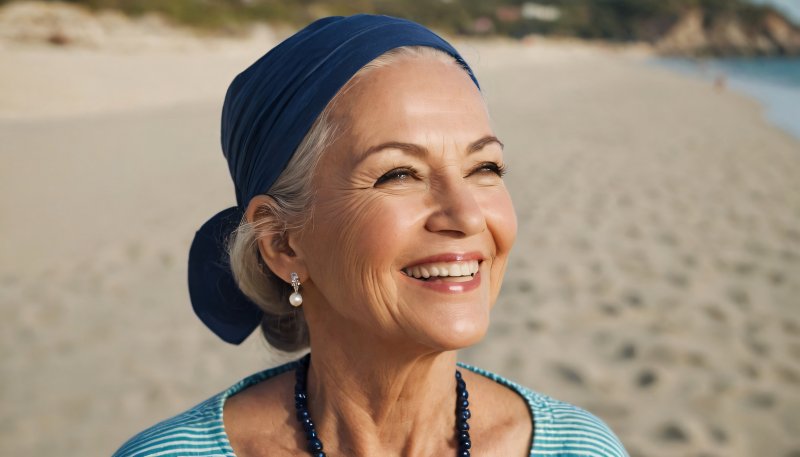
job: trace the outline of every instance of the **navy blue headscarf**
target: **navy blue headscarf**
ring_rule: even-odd
[[[246,207],[253,197],[267,192],[283,171],[298,146],[316,119],[339,90],[363,66],[389,50],[404,46],[425,46],[439,49],[453,56],[467,71],[477,87],[478,82],[467,64],[452,46],[427,28],[407,20],[386,16],[360,14],[347,17],[327,17],[314,22],[282,42],[237,76],[228,89],[222,110],[221,143],[235,187],[237,206],[221,211],[204,224],[195,235],[189,255],[189,292],[195,313],[219,337],[232,344],[239,344],[259,325],[263,312],[238,289],[231,271],[224,243],[241,221]]]

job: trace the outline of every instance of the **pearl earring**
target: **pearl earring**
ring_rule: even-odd
[[[289,303],[294,307],[298,307],[302,305],[303,299],[302,295],[298,291],[300,284],[299,278],[296,272],[291,272],[291,284],[294,290],[294,292],[290,295],[289,299]]]

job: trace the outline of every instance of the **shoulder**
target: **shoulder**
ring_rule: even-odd
[[[521,396],[527,404],[533,423],[533,434],[530,452],[530,456],[569,457],[579,456],[600,457],[628,457],[626,450],[617,436],[603,420],[583,408],[535,391],[491,372],[465,364],[460,365],[507,387]]]
[[[254,374],[238,382],[226,390],[171,418],[163,421],[137,434],[127,441],[114,453],[112,457],[174,457],[194,456],[235,457],[223,421],[223,409],[227,399],[248,388],[294,368],[298,362],[294,361]]]
[[[539,423],[535,423],[533,455],[552,455],[567,456],[580,455],[602,457],[627,457],[628,455],[623,445],[617,436],[605,422],[587,410],[564,401],[531,391],[531,396],[535,401],[535,413]]]
[[[161,422],[135,435],[125,443],[114,453],[112,457],[141,457],[214,456],[234,456],[233,452],[228,443],[223,426],[221,415],[217,412],[222,401],[222,393],[211,398],[184,412]]]

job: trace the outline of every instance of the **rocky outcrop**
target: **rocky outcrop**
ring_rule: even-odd
[[[710,18],[698,9],[693,9],[683,15],[656,44],[656,48],[664,54],[693,56],[710,54],[728,56],[781,55],[800,56],[800,30],[776,13],[768,13],[758,21],[745,24],[739,17],[727,16]]]
[[[680,54],[686,52],[686,50],[696,50],[708,48],[708,42],[703,24],[703,13],[699,10],[693,10],[684,15],[657,43],[657,49],[662,52],[668,54]]]
[[[769,37],[785,54],[796,55],[800,54],[800,32],[794,27],[784,18],[774,14],[770,14],[765,18],[764,23],[765,31]]]

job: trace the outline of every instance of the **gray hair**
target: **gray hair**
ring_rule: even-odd
[[[421,46],[406,46],[393,49],[381,55],[363,67],[344,85],[323,110],[299,145],[285,169],[266,193],[272,200],[256,209],[253,224],[244,218],[228,240],[227,247],[234,277],[241,291],[263,311],[261,330],[266,341],[276,349],[284,351],[297,351],[306,348],[309,343],[309,331],[301,309],[292,307],[287,301],[292,288],[269,269],[260,254],[257,240],[283,234],[288,230],[301,228],[310,221],[311,208],[314,198],[312,179],[320,158],[324,152],[335,140],[340,128],[332,119],[332,113],[336,104],[355,83],[358,78],[373,69],[390,65],[404,57],[431,57],[444,62],[458,63],[452,56],[438,49]]]

